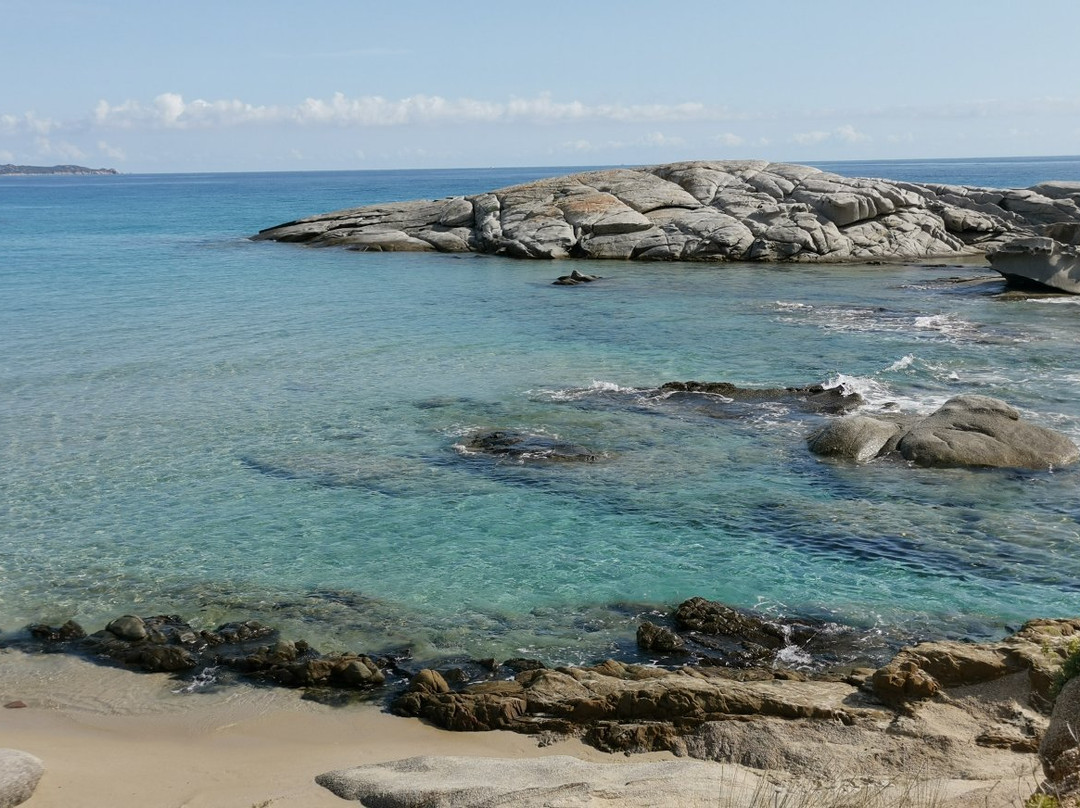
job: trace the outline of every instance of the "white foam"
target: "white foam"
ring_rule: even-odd
[[[1030,297],[1023,300],[1024,303],[1046,304],[1057,305],[1080,305],[1080,296],[1051,296],[1047,297]]]
[[[846,396],[856,394],[862,396],[868,403],[892,396],[891,392],[886,385],[870,377],[862,376],[854,376],[838,373],[823,384],[824,389],[839,389],[842,394]]]
[[[903,370],[909,368],[915,361],[915,356],[912,354],[907,354],[895,362],[887,368],[887,371],[893,372]]]
[[[787,644],[777,652],[776,658],[776,662],[791,666],[808,666],[813,664],[813,657],[801,647],[795,644]]]
[[[196,692],[213,686],[217,681],[217,674],[219,669],[216,665],[205,668],[201,671],[185,686],[171,690],[175,694],[187,694]]]
[[[622,386],[614,382],[599,380],[593,380],[589,387],[579,388],[571,388],[556,390],[543,390],[529,392],[552,401],[575,401],[599,393],[637,393],[638,388]]]
[[[858,394],[864,399],[863,410],[873,412],[899,412],[928,413],[938,408],[950,397],[948,394],[936,393],[919,398],[899,394],[884,382],[871,376],[856,376],[838,373],[822,385],[827,389],[840,389],[845,395]],[[912,356],[912,363],[918,361]],[[892,370],[897,363],[886,370]]]

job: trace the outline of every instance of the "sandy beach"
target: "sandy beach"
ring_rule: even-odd
[[[179,683],[162,674],[141,674],[98,666],[75,657],[2,651],[0,655],[0,702],[22,701],[27,707],[0,711],[0,747],[22,749],[44,760],[46,771],[28,808],[111,806],[115,808],[249,808],[314,808],[347,804],[315,783],[313,777],[329,770],[423,754],[505,757],[526,757],[566,754],[592,761],[626,762],[626,756],[605,754],[572,740],[540,748],[534,738],[509,732],[452,733],[384,713],[376,706],[329,707],[301,700],[299,692],[240,685],[205,693],[176,693]],[[672,757],[659,753],[634,757],[634,762]]]

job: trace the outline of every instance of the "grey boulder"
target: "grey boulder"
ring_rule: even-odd
[[[1067,437],[1049,429],[1022,421],[1018,411],[999,399],[975,395],[966,395],[950,399],[938,410],[912,427],[898,442],[897,449],[904,458],[920,466],[947,467],[1005,467],[1043,469],[1070,465],[1080,457],[1080,449]]]
[[[420,756],[397,761],[365,765],[321,774],[315,781],[341,798],[380,808],[412,808],[417,805],[432,808],[494,808],[498,807],[535,808],[617,805],[626,808],[714,808],[726,793],[746,785],[733,783],[733,773],[722,766],[688,761],[612,764],[591,763],[567,756],[521,759]]]
[[[808,442],[809,448],[814,454],[863,462],[878,456],[890,441],[894,441],[899,435],[902,427],[898,422],[858,415],[830,421],[810,435]]]
[[[27,801],[33,794],[44,771],[44,765],[40,759],[28,753],[13,749],[0,749],[0,808],[13,808]]]
[[[979,395],[966,395],[953,398],[932,414],[922,419],[856,416],[830,421],[809,436],[807,445],[814,454],[861,462],[895,453],[915,466],[944,468],[960,467],[1050,469],[1070,465],[1080,459],[1080,449],[1066,435],[1022,420],[1018,411],[1001,400]]]

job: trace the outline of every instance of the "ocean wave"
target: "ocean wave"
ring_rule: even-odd
[[[904,412],[916,414],[927,414],[938,408],[953,394],[948,390],[912,390],[894,386],[879,376],[891,373],[903,373],[917,376],[927,372],[936,383],[946,379],[942,374],[944,368],[936,368],[911,354],[907,354],[876,373],[869,375],[853,375],[837,373],[822,384],[827,389],[839,388],[845,394],[859,394],[865,402],[861,409],[870,412]]]
[[[985,326],[967,320],[954,313],[938,313],[932,314],[879,307],[855,306],[814,306],[779,302],[774,305],[777,322],[796,325],[811,325],[828,332],[851,334],[885,334],[902,336],[918,341],[989,344],[1028,342],[1029,336],[1018,333],[996,333]]]
[[[616,394],[632,394],[641,392],[640,388],[623,386],[614,382],[595,380],[588,387],[568,388],[551,390],[547,389],[532,391],[527,391],[527,394],[547,400],[559,402],[575,401],[605,393]]]

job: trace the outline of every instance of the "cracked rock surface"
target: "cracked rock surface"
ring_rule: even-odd
[[[994,189],[844,177],[806,166],[762,161],[693,161],[649,167],[599,170],[546,179],[469,196],[373,205],[317,215],[265,229],[252,238],[367,251],[474,252],[524,258],[563,258],[837,262],[979,255],[1015,238],[1036,236],[1049,224],[1080,222],[1080,187],[1036,186],[1030,189]]]

